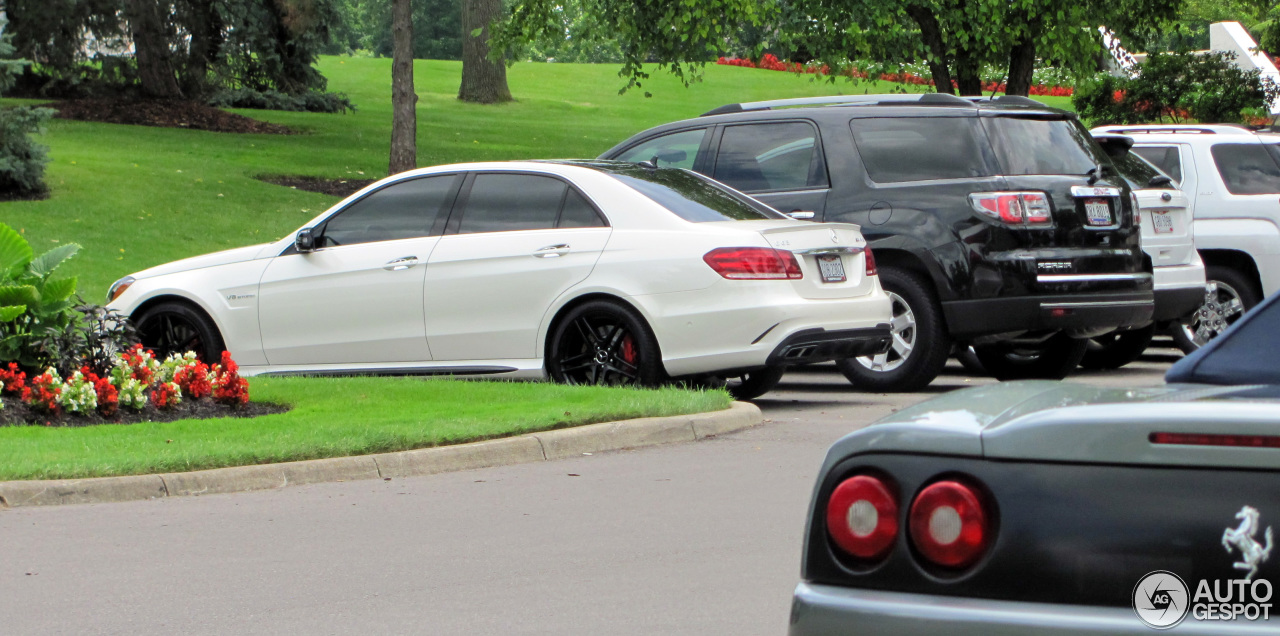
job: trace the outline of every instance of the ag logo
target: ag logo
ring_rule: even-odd
[[[1176,626],[1187,616],[1190,608],[1188,588],[1182,579],[1171,572],[1161,570],[1152,572],[1144,576],[1135,587],[1133,594],[1133,608],[1142,622],[1155,629],[1167,629]]]

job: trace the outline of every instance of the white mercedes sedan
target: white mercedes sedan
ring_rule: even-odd
[[[132,318],[142,342],[160,356],[192,349],[208,361],[228,349],[244,373],[502,374],[576,384],[653,385],[672,377],[719,377],[741,398],[755,397],[774,387],[786,366],[879,353],[890,344],[890,304],[876,277],[874,260],[856,224],[817,224],[794,220],[725,186],[688,171],[621,162],[536,161],[448,165],[405,172],[378,182],[342,201],[284,240],[181,260],[126,276],[110,287],[109,306]]]

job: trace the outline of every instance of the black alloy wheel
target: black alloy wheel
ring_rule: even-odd
[[[573,385],[640,386],[656,386],[663,376],[657,341],[643,321],[630,309],[609,301],[590,301],[573,309],[559,321],[550,339],[546,360],[547,369],[552,381]]]
[[[1074,339],[1059,333],[1042,342],[1034,344],[1004,342],[974,346],[975,355],[991,376],[999,380],[1040,379],[1060,380],[1066,377],[1077,367],[1084,356],[1088,346],[1088,339]]]
[[[187,304],[179,302],[163,302],[147,309],[136,317],[134,321],[139,340],[145,348],[152,351],[156,359],[162,361],[172,354],[184,354],[189,351],[194,351],[199,360],[210,365],[219,361],[225,345],[215,325],[203,312]]]
[[[737,400],[751,400],[767,393],[775,388],[785,373],[787,367],[781,366],[771,366],[744,373],[740,376],[726,378],[725,389]]]

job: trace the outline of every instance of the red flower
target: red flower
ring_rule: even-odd
[[[246,404],[249,400],[247,381],[238,375],[238,365],[233,361],[229,352],[223,351],[220,363],[213,366],[214,379],[213,384],[213,397],[216,401],[236,407]]]
[[[3,383],[3,393],[15,396],[21,397],[24,391],[26,379],[26,374],[18,369],[17,364],[12,362],[8,364],[8,369],[0,368],[0,383]]]

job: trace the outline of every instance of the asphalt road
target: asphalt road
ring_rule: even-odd
[[[785,633],[811,487],[828,445],[844,434],[939,392],[991,381],[967,377],[955,363],[926,393],[901,395],[855,394],[832,366],[818,366],[789,373],[778,390],[758,402],[770,420],[758,428],[707,441],[403,480],[338,483],[256,493],[0,511],[0,634],[606,634],[775,635]],[[1120,371],[1076,376],[1071,381],[1139,386],[1160,383],[1173,352],[1160,352]]]

